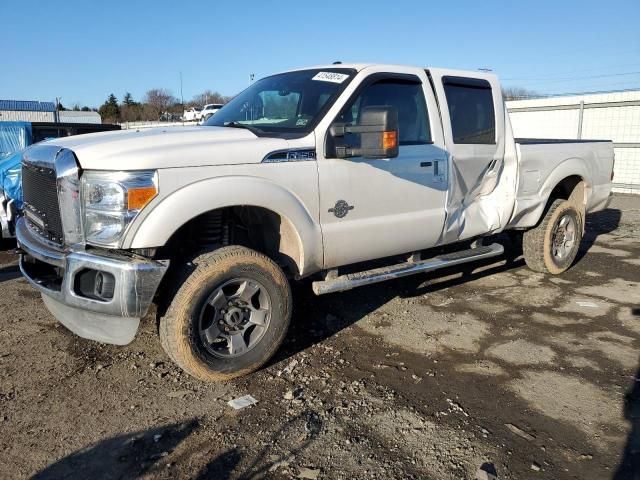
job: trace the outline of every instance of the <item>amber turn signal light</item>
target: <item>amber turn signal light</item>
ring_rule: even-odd
[[[386,131],[382,133],[382,149],[394,149],[397,145],[397,133],[394,129],[394,131]]]
[[[130,188],[128,191],[128,210],[138,210],[143,208],[147,204],[156,196],[157,192],[156,187],[142,187],[138,188]]]

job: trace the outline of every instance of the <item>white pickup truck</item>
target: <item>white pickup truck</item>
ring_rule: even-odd
[[[223,104],[208,104],[203,107],[203,108],[201,112],[200,117],[203,121],[207,120],[224,106]]]
[[[333,64],[276,74],[253,83],[201,126],[99,133],[49,141],[29,148],[23,156],[24,211],[17,227],[22,271],[58,320],[82,337],[115,344],[130,343],[154,299],[158,307],[160,341],[169,356],[188,373],[203,380],[228,379],[256,370],[274,354],[285,337],[292,313],[290,281],[311,277],[318,295],[501,255],[504,247],[485,238],[510,229],[522,241],[525,261],[533,270],[557,275],[571,266],[580,245],[587,213],[603,209],[609,200],[614,157],[611,141],[514,139],[497,77],[489,73],[375,64]],[[373,270],[365,262],[378,258]]]
[[[192,107],[183,111],[183,115],[182,117],[183,121],[196,121],[201,120],[202,116],[202,108],[198,107]]]

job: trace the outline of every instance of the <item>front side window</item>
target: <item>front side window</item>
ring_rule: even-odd
[[[343,123],[357,125],[363,109],[370,106],[393,106],[398,110],[399,129],[399,145],[418,145],[431,143],[431,135],[426,105],[421,83],[394,79],[384,79],[366,86],[358,96],[341,113],[337,121]],[[348,134],[345,140],[352,145],[357,145],[359,135]]]
[[[459,144],[495,144],[495,114],[491,86],[486,80],[456,77],[443,77],[443,83],[449,111],[454,143]]]
[[[355,74],[354,70],[342,68],[328,68],[297,71],[267,77],[258,81],[227,103],[213,116],[205,122],[205,126],[228,126],[249,128],[259,134],[301,133],[306,134],[312,130],[351,80]]]

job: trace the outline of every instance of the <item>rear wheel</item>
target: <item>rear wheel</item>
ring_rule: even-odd
[[[165,315],[160,321],[160,337],[162,345],[169,356],[186,372],[204,381],[226,380],[246,374],[256,370],[266,363],[282,343],[289,325],[291,313],[291,294],[288,282],[283,272],[274,262],[264,255],[244,247],[230,246],[202,255],[187,264],[176,293]]]
[[[523,236],[523,251],[526,264],[533,270],[545,273],[558,274],[567,270],[572,264],[578,252],[583,232],[581,217],[573,204],[565,200],[558,199],[553,201],[539,225],[525,232]]]

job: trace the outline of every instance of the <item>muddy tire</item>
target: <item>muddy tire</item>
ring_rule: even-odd
[[[567,270],[572,264],[578,252],[582,236],[583,229],[581,217],[573,204],[565,200],[557,199],[549,207],[540,223],[535,227],[525,232],[523,236],[523,251],[525,262],[530,269],[539,272],[555,274],[559,274]]]
[[[282,270],[270,259],[261,253],[239,246],[229,246],[198,256],[184,266],[182,274],[177,276],[176,292],[165,314],[160,320],[159,333],[162,346],[171,359],[189,374],[203,381],[221,381],[241,376],[256,370],[266,363],[278,349],[286,334],[290,321],[292,305],[290,286]]]

